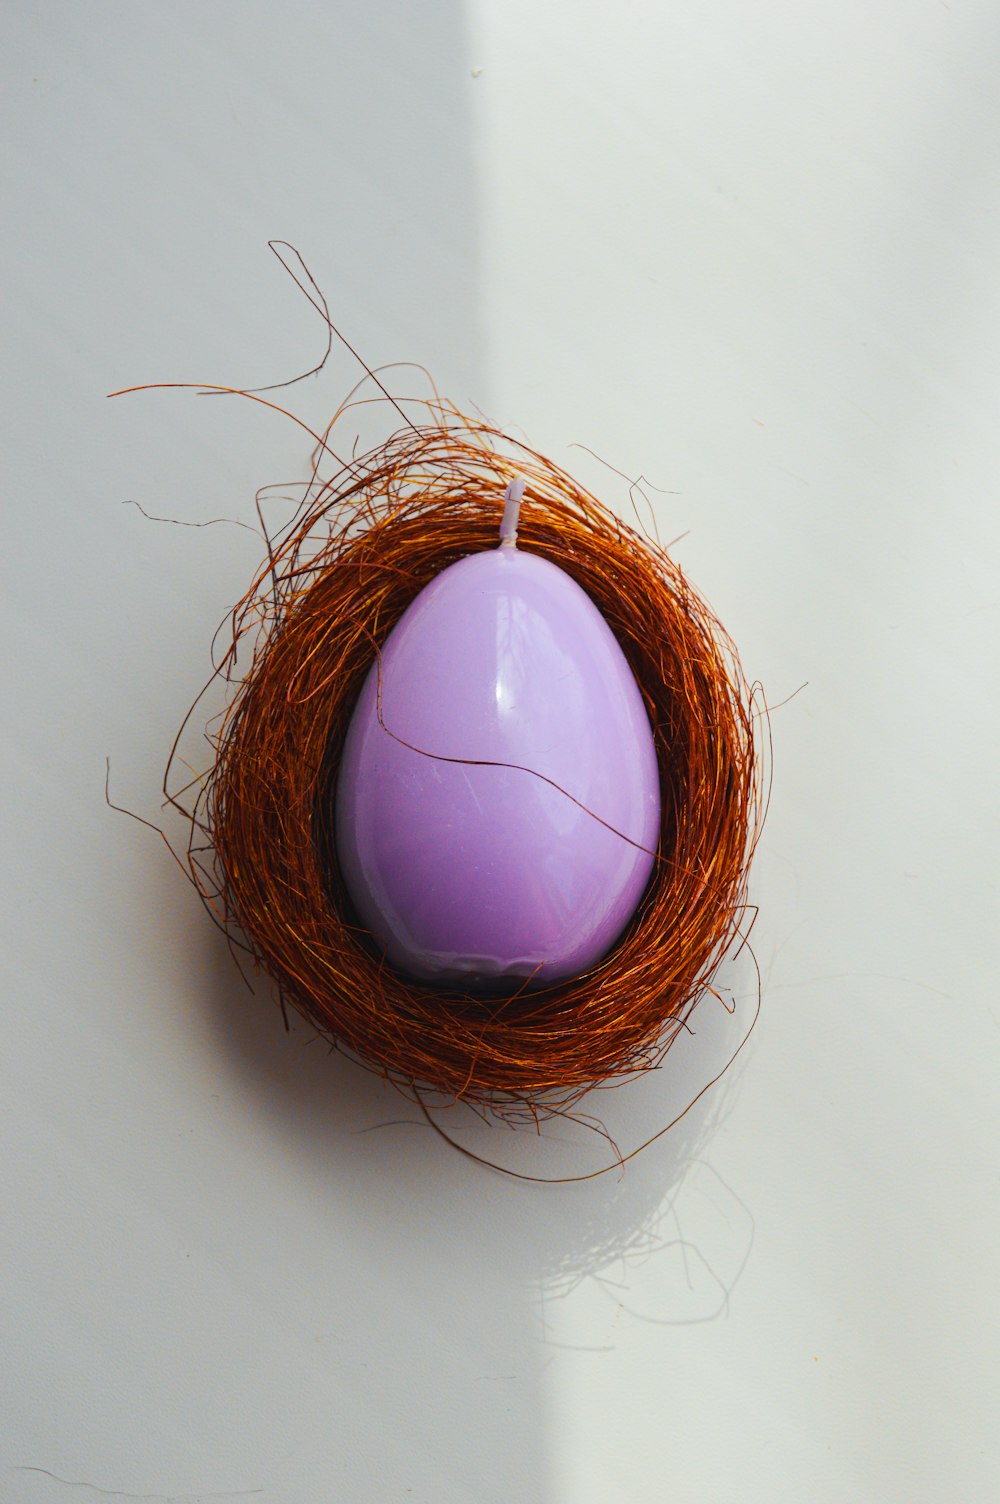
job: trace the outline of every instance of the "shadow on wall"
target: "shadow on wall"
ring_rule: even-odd
[[[541,1368],[567,1337],[566,1315],[580,1286],[608,1294],[608,1314],[668,1326],[712,1320],[722,1313],[749,1255],[754,1229],[749,1211],[700,1157],[724,1110],[740,1064],[703,1098],[676,1126],[621,1169],[578,1184],[536,1184],[503,1176],[468,1161],[429,1128],[416,1107],[359,1065],[335,1053],[294,1015],[288,1033],[267,984],[252,995],[215,930],[206,935],[204,983],[216,1030],[220,1075],[269,1157],[275,1145],[318,1209],[307,1225],[321,1230],[329,1220],[348,1249],[333,1266],[327,1245],[293,1249],[297,1280],[288,1297],[309,1307],[308,1320],[322,1323],[325,1308],[347,1310],[335,1361],[383,1364],[383,1450],[397,1450],[401,1472],[415,1456],[428,1480],[452,1477],[458,1496],[546,1501],[547,1444],[543,1429]],[[682,1036],[662,1070],[620,1088],[591,1094],[581,1109],[600,1118],[625,1153],[654,1134],[690,1101],[733,1053],[754,1014],[757,993],[742,959],[729,981],[741,999],[733,1017],[708,997],[694,1015],[695,1037]],[[472,1151],[525,1174],[556,1176],[586,1173],[612,1159],[606,1140],[592,1129],[555,1120],[536,1132],[483,1121],[457,1107],[439,1119],[449,1134]],[[356,1444],[330,1419],[338,1447]]]

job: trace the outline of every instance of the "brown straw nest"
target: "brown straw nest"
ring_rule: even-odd
[[[214,744],[215,765],[203,779],[176,790],[168,766],[167,798],[191,823],[186,868],[229,940],[277,983],[281,1000],[311,1021],[322,1036],[422,1100],[426,1091],[509,1115],[563,1109],[589,1088],[658,1065],[738,934],[746,912],[747,871],[761,813],[756,700],[728,636],[663,548],[626,524],[552,462],[489,426],[434,401],[384,443],[359,459],[340,461],[333,481],[314,480],[292,523],[268,539],[268,558],[231,619],[231,639],[218,671],[232,689]],[[487,998],[414,982],[390,970],[353,917],[338,870],[332,820],[338,760],[350,716],[377,647],[418,592],[443,568],[466,554],[496,545],[505,484],[518,474],[528,481],[519,530],[519,545],[555,561],[589,593],[620,642],[645,699],[659,754],[663,823],[657,862],[640,907],[615,949],[587,975],[540,990]],[[328,429],[317,455],[331,456]]]

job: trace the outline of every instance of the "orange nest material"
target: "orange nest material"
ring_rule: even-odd
[[[624,523],[555,464],[490,427],[433,403],[422,425],[403,428],[382,446],[343,465],[334,481],[314,484],[294,521],[268,543],[268,559],[232,617],[232,639],[220,670],[234,690],[215,742],[216,760],[192,808],[183,790],[167,795],[192,823],[187,869],[221,926],[277,984],[283,1001],[307,1017],[326,1038],[406,1089],[426,1089],[500,1112],[565,1106],[595,1084],[650,1069],[660,1061],[735,938],[746,913],[747,866],[759,830],[761,806],[754,698],[729,637],[664,549]],[[615,949],[588,974],[546,989],[488,998],[411,982],[384,966],[351,914],[338,870],[333,830],[334,784],[348,720],[378,646],[420,590],[449,563],[496,542],[504,487],[517,475],[528,481],[519,533],[521,546],[553,560],[589,593],[621,644],[646,702],[658,753],[663,805],[658,858],[643,902]],[[250,648],[251,665],[239,676],[236,659]]]

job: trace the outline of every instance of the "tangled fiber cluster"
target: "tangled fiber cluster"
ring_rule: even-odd
[[[231,619],[232,635],[219,670],[233,690],[214,742],[215,765],[201,781],[166,792],[192,825],[186,867],[221,926],[277,984],[283,1001],[307,1017],[326,1038],[406,1089],[434,1092],[502,1112],[564,1108],[590,1087],[658,1064],[745,919],[747,867],[761,822],[754,697],[729,638],[663,548],[624,523],[559,467],[492,428],[434,401],[377,449],[339,464],[329,483],[315,479],[291,524],[268,538],[268,559]],[[528,481],[519,531],[520,546],[554,560],[589,593],[620,642],[647,704],[661,768],[662,822],[658,858],[640,909],[612,953],[581,978],[500,998],[437,990],[393,973],[353,917],[338,869],[332,822],[338,762],[350,715],[378,647],[412,599],[443,568],[470,552],[496,546],[505,485],[517,475]],[[330,456],[328,429],[320,450]]]

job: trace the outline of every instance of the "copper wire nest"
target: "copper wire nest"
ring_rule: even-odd
[[[233,689],[215,744],[215,765],[200,784],[166,793],[192,824],[186,868],[226,934],[277,984],[282,1002],[304,1014],[327,1039],[404,1088],[505,1111],[563,1109],[592,1086],[658,1065],[741,928],[746,912],[747,869],[762,815],[754,697],[728,635],[664,549],[624,523],[555,464],[490,427],[436,402],[379,448],[341,465],[334,481],[313,484],[292,523],[268,541],[268,559],[231,618],[232,638],[219,671]],[[346,726],[377,647],[418,592],[446,566],[468,553],[495,546],[505,485],[518,474],[528,481],[519,532],[520,545],[558,563],[591,596],[621,644],[646,702],[659,758],[663,810],[658,859],[641,905],[615,949],[591,971],[571,981],[498,999],[435,989],[392,972],[353,916],[339,875],[333,831],[334,787]]]

